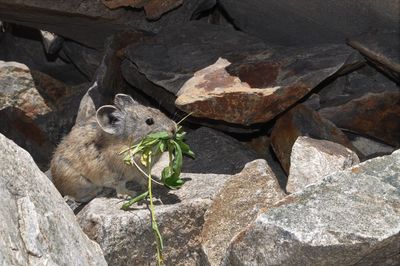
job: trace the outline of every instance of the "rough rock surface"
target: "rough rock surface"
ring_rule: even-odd
[[[73,213],[65,203],[61,196],[50,181],[37,167],[29,154],[14,143],[0,134],[0,195],[1,199],[0,218],[0,264],[6,265],[107,265],[99,245],[88,238],[82,231]]]
[[[400,19],[398,13],[400,6],[400,1],[396,0],[383,0],[379,1],[371,0],[360,0],[328,2],[323,0],[270,1],[260,0],[249,0],[245,1],[227,0],[220,0],[219,3],[231,19],[235,26],[246,33],[256,36],[267,42],[282,45],[294,46],[303,45],[315,45],[316,43],[343,42],[347,37],[351,37],[368,31],[372,29],[383,30],[392,29],[399,34],[399,29]]]
[[[182,27],[177,32],[175,28],[166,28],[156,36],[144,42],[132,45],[127,50],[127,59],[123,65],[124,76],[133,86],[141,89],[150,96],[160,101],[167,109],[171,109],[171,102],[179,95],[175,103],[178,107],[186,112],[193,112],[193,116],[209,118],[236,124],[248,125],[268,121],[300,99],[323,80],[340,71],[345,71],[362,61],[352,49],[344,45],[330,45],[302,48],[279,48],[268,46],[257,39],[237,31],[229,27],[212,25],[199,21],[194,21]]]
[[[396,92],[370,93],[340,106],[323,108],[318,111],[321,116],[331,121],[340,128],[379,139],[393,146],[400,147],[400,89]]]
[[[400,45],[399,30],[396,31],[372,32],[356,37],[351,38],[348,42],[352,47],[356,49],[378,68],[386,73],[399,83],[400,83],[400,54],[399,49]],[[397,3],[397,11],[400,7],[400,1],[393,1]],[[400,23],[398,21],[397,25]]]
[[[358,150],[361,155],[360,159],[364,160],[369,159],[380,156],[387,155],[391,154],[395,149],[394,147],[385,144],[376,140],[357,135],[358,134],[347,133],[346,134],[354,147]]]
[[[308,185],[322,180],[323,177],[336,171],[340,171],[359,163],[359,159],[355,153],[349,149],[339,144],[324,140],[318,140],[307,137],[299,136],[293,145],[290,157],[290,168],[286,191],[291,193],[298,192]]]
[[[30,69],[45,73],[63,82],[68,85],[77,85],[88,81],[72,64],[69,64],[53,55],[47,55],[43,48],[42,38],[40,31],[30,28],[17,25],[11,25],[2,35],[0,39],[0,60],[5,61],[15,61],[26,65]]]
[[[277,205],[261,215],[232,241],[225,258],[224,265],[397,265],[400,260],[400,149],[391,155],[375,158],[343,171],[337,172],[325,177],[321,183],[310,185],[301,192],[290,195]]]
[[[262,157],[251,150],[235,139],[225,134],[209,128],[203,127],[189,133],[186,138],[186,142],[197,156],[195,160],[185,157],[183,162],[182,171],[189,173],[203,173],[226,174],[235,174],[240,172],[247,163]]]
[[[112,10],[106,7],[101,0],[4,0],[0,0],[0,19],[4,21],[17,23],[23,25],[44,30],[72,39],[89,47],[101,50],[107,37],[119,31],[129,29],[135,31],[144,31],[153,33],[157,33],[161,29],[169,25],[180,25],[185,24],[190,20],[203,11],[212,8],[215,4],[215,0],[202,0],[184,1],[180,7],[164,15],[159,19],[155,21],[148,21],[144,10],[126,9],[123,8]],[[151,15],[156,16],[158,13],[155,8],[164,6],[166,1],[156,1],[156,7],[152,6]]]
[[[183,173],[182,178],[188,180],[181,189],[168,191],[164,188],[154,192],[155,196],[159,197],[163,204],[156,206],[155,210],[158,224],[164,241],[164,261],[166,265],[206,265],[206,259],[202,252],[199,238],[204,220],[204,213],[210,205],[215,194],[231,176],[227,175],[203,174],[189,174]],[[81,210],[77,216],[80,224],[86,234],[93,240],[100,244],[109,265],[155,265],[155,239],[151,229],[149,211],[145,204],[135,205],[128,211],[119,210],[123,202],[119,199],[96,198]]]
[[[201,234],[203,250],[211,265],[220,265],[221,261],[232,238],[239,232],[255,219],[261,209],[264,211],[278,201],[282,199],[285,195],[280,187],[274,174],[265,160],[260,159],[249,163],[244,167],[243,171],[229,179],[216,195],[210,207],[205,214],[203,229]]]
[[[355,149],[345,134],[330,121],[318,115],[318,113],[303,105],[299,104],[290,110],[278,119],[271,134],[271,144],[276,155],[286,173],[289,173],[290,165],[290,156],[292,149],[292,147],[296,140],[300,136],[307,136],[316,139],[320,139],[327,140],[338,143],[354,151]]]
[[[400,137],[400,106],[400,87],[394,82],[384,75],[380,73],[370,66],[365,66],[360,69],[338,78],[327,86],[323,88],[318,92],[320,104],[319,110],[319,114],[331,121],[337,126],[348,131],[375,138],[394,146],[399,145]]]
[[[60,140],[63,135],[73,126],[80,98],[83,94],[83,87],[69,87],[45,74],[35,71],[30,71],[25,65],[14,62],[6,62],[0,61],[0,86],[2,89],[0,93],[0,122],[2,126],[0,132],[12,139],[19,145],[30,152],[42,170],[47,169],[48,164],[53,150]]]

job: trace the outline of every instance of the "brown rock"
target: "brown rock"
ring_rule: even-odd
[[[230,178],[216,195],[211,206],[207,211],[205,215],[203,229],[201,234],[202,240],[202,247],[211,265],[220,265],[221,261],[232,238],[254,220],[261,209],[264,211],[285,196],[278,183],[274,174],[265,160],[256,160],[246,165],[242,172]]]
[[[122,7],[144,8],[146,14],[146,18],[150,20],[154,20],[158,19],[165,13],[169,11],[182,5],[183,0],[101,0],[105,5],[111,9]]]
[[[185,112],[193,112],[193,116],[224,121],[233,124],[249,125],[268,121],[303,97],[313,88],[322,81],[338,72],[346,70],[359,63],[359,59],[351,56],[357,54],[350,48],[343,45],[328,45],[316,47],[300,48],[279,48],[269,47],[257,39],[244,34],[229,27],[212,25],[197,21],[192,21],[178,31],[174,28],[169,28],[148,41],[127,47],[127,59],[123,67],[124,76],[133,86],[138,88],[167,107],[171,106],[171,102],[178,96],[175,104]],[[146,85],[144,79],[150,84]]]
[[[24,65],[14,62],[6,62],[0,61],[0,87],[2,87],[0,94],[0,114],[1,132],[9,138],[13,140],[19,145],[29,151],[41,169],[46,169],[53,150],[65,133],[69,131],[73,124],[78,107],[80,98],[83,94],[82,87],[69,87],[45,74],[35,71],[31,71]]]
[[[343,129],[377,138],[391,145],[399,147],[400,145],[400,90],[398,91],[389,91],[378,93],[370,93],[339,106],[327,107],[319,110],[318,113],[323,117],[330,120],[337,126]]]
[[[320,139],[327,140],[338,143],[354,151],[355,149],[344,133],[331,122],[327,119],[323,118],[316,112],[303,105],[299,104],[278,119],[271,134],[272,144],[273,149],[282,166],[286,173],[289,173],[290,165],[290,157],[293,145],[299,136],[307,136],[316,139]]]
[[[185,24],[198,14],[205,10],[212,8],[215,4],[215,0],[200,0],[184,1],[181,6],[172,12],[169,12],[156,21],[148,21],[148,18],[155,19],[168,10],[177,6],[177,1],[169,1],[165,4],[166,1],[156,1],[147,7],[147,17],[144,11],[120,8],[121,9],[112,10],[108,8],[99,0],[94,1],[70,0],[0,0],[0,17],[2,21],[12,22],[31,27],[45,30],[76,41],[92,48],[102,50],[107,37],[119,31],[128,29],[133,31],[157,33],[161,29],[169,25],[180,25]],[[139,1],[131,1],[137,3],[140,7]]]
[[[378,68],[394,78],[397,83],[400,83],[400,40],[398,30],[393,32],[376,32],[370,33],[357,37],[351,38],[348,42],[352,47],[356,49]]]

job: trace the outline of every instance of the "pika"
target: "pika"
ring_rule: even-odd
[[[143,174],[136,168],[125,164],[120,152],[137,142],[150,133],[162,131],[168,131],[172,137],[176,132],[177,124],[158,110],[144,106],[135,101],[131,96],[123,94],[117,94],[114,99],[114,105],[104,105],[98,109],[95,116],[91,117],[85,122],[74,126],[71,131],[61,142],[56,149],[50,165],[51,172],[54,184],[63,196],[68,196],[79,202],[87,202],[94,198],[105,188],[115,188],[118,195],[135,195],[134,191],[126,189],[126,181],[133,181],[139,185],[144,186],[147,181]],[[134,160],[139,161],[139,157]]]

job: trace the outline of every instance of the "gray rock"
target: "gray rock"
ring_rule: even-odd
[[[47,74],[63,82],[68,85],[77,85],[88,81],[76,68],[76,67],[53,55],[46,54],[42,41],[42,37],[40,31],[30,28],[17,25],[9,25],[6,30],[2,35],[0,39],[0,60],[5,61],[14,61],[24,64],[30,68],[28,69],[39,71]],[[0,7],[0,13],[2,11]]]
[[[195,160],[185,157],[183,164],[182,171],[188,173],[197,173],[230,174],[230,175],[238,173],[242,170],[245,164],[261,157],[251,150],[235,139],[225,134],[209,128],[203,127],[189,133],[186,138],[188,144],[196,155],[196,159]]]
[[[387,29],[384,31],[376,31],[350,38],[348,42],[350,46],[356,49],[368,59],[374,66],[393,78],[398,83],[400,83],[400,54],[399,49],[400,45],[399,30],[398,26],[400,22],[398,18],[396,30],[391,31]],[[400,1],[393,1],[393,4],[397,3],[397,11],[400,7]]]
[[[202,12],[211,8],[215,5],[216,0],[201,0],[183,1],[182,5],[168,13],[163,15],[160,19],[153,21],[149,21],[144,10],[123,8],[112,10],[105,6],[101,0],[55,0],[0,0],[0,17],[3,21],[12,22],[39,29],[48,31],[73,40],[95,49],[102,50],[107,37],[121,30],[144,31],[156,33],[166,26],[173,25],[183,25],[192,19],[197,17]],[[157,1],[152,9],[165,7],[165,1]],[[158,12],[152,12],[153,16]]]
[[[388,155],[392,153],[395,149],[394,147],[388,145],[366,137],[350,133],[346,133],[349,138],[352,144],[361,154],[363,159],[370,159],[379,156]]]
[[[343,171],[336,172],[325,177],[321,183],[310,185],[301,192],[290,195],[273,208],[262,214],[233,240],[225,258],[224,265],[397,265],[400,260],[400,150],[396,150],[392,155],[375,158]]]
[[[14,143],[0,134],[0,161],[0,196],[2,200],[0,211],[0,258],[0,265],[106,265],[105,259],[99,246],[88,238],[82,231],[73,213],[65,203],[61,196],[50,181],[38,168],[29,154]]]
[[[211,265],[219,265],[233,236],[242,230],[251,222],[255,219],[260,210],[264,211],[283,198],[285,195],[280,187],[274,174],[265,160],[260,159],[249,163],[248,162],[242,172],[230,178],[220,190],[215,197],[210,207],[205,214],[203,228],[201,236],[203,250]]]
[[[182,178],[188,180],[180,190],[168,190],[162,187],[152,193],[164,204],[157,205],[155,209],[157,222],[164,241],[164,259],[165,265],[206,265],[207,260],[202,252],[199,238],[204,220],[204,213],[210,205],[215,194],[231,176],[227,175],[203,174],[189,174],[183,173]],[[155,265],[156,260],[155,253],[155,239],[151,228],[149,211],[146,204],[135,205],[128,211],[120,210],[123,201],[119,199],[95,198],[77,214],[79,223],[87,235],[93,240],[100,244],[109,265]]]
[[[393,29],[399,35],[399,26],[400,21],[398,13],[400,6],[400,1],[396,0],[357,0],[347,1],[343,0],[339,1],[329,2],[321,0],[299,0],[293,1],[287,0],[275,1],[253,0],[242,1],[230,0],[221,0],[219,3],[231,19],[237,28],[247,33],[260,38],[269,43],[291,46],[302,45],[314,45],[317,43],[322,43],[333,42],[340,43],[344,42],[346,38],[369,31],[372,29],[382,30]]]
[[[339,144],[330,141],[311,139],[313,138],[299,136],[293,145],[290,157],[290,168],[286,191],[291,193],[299,191],[310,184],[317,182],[323,179],[323,177],[336,171],[340,171],[359,163],[359,159],[355,153],[349,149]]]

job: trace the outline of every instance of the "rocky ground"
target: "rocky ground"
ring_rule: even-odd
[[[120,210],[123,201],[115,197],[98,197],[72,211],[46,175],[55,148],[72,127],[93,114],[98,107],[111,102],[116,92],[129,94],[143,105],[157,107],[176,122],[188,113],[192,114],[183,124],[188,133],[186,140],[196,154],[196,159],[184,158],[182,178],[187,181],[179,191],[156,186],[156,211],[164,245],[165,265],[400,265],[400,20],[398,13],[400,1],[384,0],[377,2],[372,0],[336,1],[287,1],[175,0],[168,1],[148,0],[139,1],[117,0],[0,0],[0,240],[0,265],[155,265],[155,242],[150,223],[150,215],[146,204],[135,205],[127,211]],[[155,167],[158,173],[167,158],[163,158]]]

